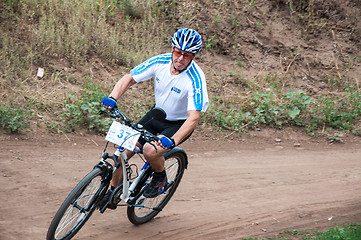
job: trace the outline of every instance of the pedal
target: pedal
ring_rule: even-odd
[[[122,184],[118,185],[118,186],[114,188],[113,192],[110,197],[110,204],[115,205],[116,205],[121,201],[121,197],[123,188],[123,184]]]
[[[105,203],[103,207],[99,209],[99,210],[101,214],[105,212],[106,208],[107,209],[110,202],[110,198],[106,204]]]
[[[123,184],[120,184],[111,191],[111,195],[110,195],[108,200],[100,209],[98,205],[97,208],[98,210],[99,208],[100,213],[104,213],[107,208],[114,209],[118,208],[117,207],[117,205],[121,200],[121,196],[123,188]]]

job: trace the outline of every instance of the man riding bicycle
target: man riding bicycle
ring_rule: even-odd
[[[110,95],[101,101],[102,105],[108,110],[117,106],[117,101],[133,84],[138,83],[154,78],[155,106],[163,109],[166,113],[166,119],[162,121],[156,119],[152,115],[152,111],[150,111],[138,122],[146,129],[160,138],[159,142],[155,142],[157,150],[150,144],[139,140],[138,145],[143,147],[143,154],[145,158],[150,164],[154,171],[153,177],[151,183],[146,186],[144,193],[144,197],[153,198],[158,196],[167,183],[167,177],[164,168],[164,164],[165,160],[163,154],[188,139],[197,125],[201,116],[201,112],[205,112],[209,104],[205,78],[204,74],[200,67],[195,63],[194,58],[201,48],[202,44],[201,36],[194,29],[183,28],[175,32],[171,40],[172,49],[171,53],[162,54],[151,58],[136,67],[118,81]],[[105,196],[102,202],[106,204],[114,188],[122,182],[122,171],[118,169],[114,174],[111,183],[111,188]],[[126,150],[128,159],[134,155],[134,153]],[[116,206],[111,205],[107,207],[115,210]]]

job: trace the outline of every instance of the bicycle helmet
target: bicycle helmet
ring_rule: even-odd
[[[198,32],[192,29],[185,28],[181,29],[180,29],[176,32],[174,34],[171,40],[171,42],[172,46],[184,51],[186,51],[192,53],[198,53],[200,50],[202,46],[202,41],[201,37]]]

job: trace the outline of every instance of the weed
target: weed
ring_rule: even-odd
[[[212,18],[214,18],[213,22],[214,21],[216,26],[223,21],[223,20],[222,16],[216,15]]]
[[[361,239],[361,224],[352,223],[354,224],[346,224],[339,226],[329,228],[327,231],[323,232],[314,230],[313,232],[294,230],[286,230],[283,235],[285,234],[285,237],[267,237],[261,239],[279,240],[283,240],[294,239],[294,236],[297,236],[297,239],[312,240],[354,240]],[[261,240],[258,238],[242,238],[242,240]],[[288,239],[287,235],[291,235],[292,237]]]
[[[248,0],[249,2],[249,7],[251,7],[252,8],[257,6],[256,0]]]
[[[312,109],[311,107],[314,103],[314,101],[304,92],[300,90],[296,92],[292,91],[288,93],[286,93],[285,97],[287,100],[285,106],[287,110],[288,118],[289,118],[291,123],[298,126],[305,126],[306,123],[312,113]]]
[[[272,90],[265,92],[253,92],[247,100],[247,104],[235,108],[233,103],[225,102],[223,98],[213,98],[213,103],[218,106],[211,106],[209,111],[206,115],[206,120],[218,127],[230,130],[238,130],[246,127],[256,128],[261,125],[268,125],[278,127],[288,124],[291,125],[306,127],[306,132],[312,135],[315,130],[326,127],[336,129],[353,131],[353,125],[360,119],[361,113],[361,95],[360,90],[346,89],[347,94],[343,98],[337,97],[324,96],[314,100],[301,90],[297,91],[290,91],[285,94],[276,94]],[[332,141],[339,142],[340,136],[333,136]]]
[[[285,233],[291,235],[296,236],[303,235],[307,233],[307,231],[293,230],[286,230]]]
[[[13,10],[14,11],[18,11],[19,9],[20,4],[20,0],[5,0],[4,3],[4,5],[8,8]]]
[[[351,131],[354,135],[359,136],[361,137],[361,128],[359,127],[357,128],[356,128]]]
[[[283,110],[282,106],[280,106],[277,102],[277,98],[275,94],[270,91],[265,93],[261,93],[257,92],[252,95],[252,101],[249,106],[253,106],[254,110],[253,117],[254,125],[263,124],[270,124],[275,126],[280,126],[284,123],[283,122],[281,118],[281,114]]]
[[[82,90],[78,93],[72,91],[64,103],[62,110],[58,113],[61,123],[62,124],[52,123],[48,127],[56,128],[56,132],[71,132],[81,128],[86,128],[89,130],[95,131],[103,133],[106,132],[112,121],[112,119],[107,117],[105,114],[101,114],[102,107],[100,103],[102,98],[108,95],[108,93],[101,89],[89,80],[82,85]],[[129,118],[134,119],[138,119],[146,113],[144,112],[152,106],[152,101],[143,101],[148,103],[146,104],[141,104],[137,102],[133,104],[128,104],[124,111]],[[120,101],[117,106],[122,109],[122,104]]]
[[[218,36],[214,35],[209,39],[207,40],[206,49],[207,50],[209,51],[210,50],[216,47],[218,43],[217,38],[217,37]]]
[[[25,110],[13,105],[14,104],[1,104],[0,107],[0,123],[1,127],[5,129],[10,133],[15,133],[19,132],[24,129],[29,125],[31,116],[31,112],[29,110]]]
[[[119,0],[115,2],[117,2],[119,3],[125,15],[128,16],[135,18],[140,18],[141,15],[140,14],[138,10],[137,10],[132,2],[133,1],[127,0]]]
[[[324,232],[315,231],[315,237],[306,238],[306,239],[311,240],[315,239],[320,240],[339,239],[352,240],[361,239],[361,225],[359,224],[345,224],[347,225],[333,227],[328,229],[328,231]]]
[[[352,87],[346,89],[345,97],[334,96],[336,97],[328,96],[324,96],[318,99],[318,104],[314,108],[314,113],[311,120],[313,124],[309,127],[314,128],[316,124],[316,126],[326,125],[336,129],[345,130],[352,130],[353,124],[357,122],[360,118],[361,114],[361,91]]]
[[[230,17],[229,21],[231,22],[232,26],[236,29],[240,27],[241,26],[241,22],[237,15],[233,15],[233,13]]]
[[[31,63],[39,64],[48,67],[49,63],[46,59],[64,59],[71,64],[84,64],[88,62],[87,56],[97,55],[112,65],[135,65],[153,53],[142,51],[143,45],[155,52],[160,49],[160,43],[168,35],[161,18],[154,18],[151,9],[155,8],[152,3],[137,2],[126,0],[113,1],[109,0],[85,1],[77,1],[41,0],[34,4],[32,0],[23,0],[21,4],[21,18],[14,17],[14,21],[21,23],[22,19],[31,19],[35,22],[33,30],[17,34],[30,38],[32,43],[27,46],[22,46],[12,40],[11,36],[16,34],[9,35],[6,31],[0,35],[1,46],[0,57],[1,69],[7,68],[6,72],[10,74],[18,72],[30,75],[29,71]],[[130,16],[129,22],[124,21],[121,32],[118,27],[108,24],[109,19],[118,9],[123,11],[125,16]],[[15,0],[6,0],[15,12]],[[140,19],[140,9],[147,8],[149,14],[143,14]],[[14,12],[8,12],[10,16],[16,16]],[[26,62],[22,58],[28,58]],[[129,32],[133,32],[130,37]]]
[[[81,96],[76,96],[74,92],[71,92],[69,97],[64,104],[60,117],[63,124],[63,129],[58,131],[74,131],[79,128],[85,127],[90,130],[95,130],[100,132],[104,132],[109,126],[111,122],[109,118],[105,118],[101,116],[99,111],[101,108],[100,102],[103,97],[107,95],[105,92],[100,89],[94,84],[90,83],[85,83],[81,92]]]
[[[343,141],[342,136],[343,138],[343,134],[341,133],[336,133],[332,134],[327,134],[327,141],[330,143],[342,143]]]
[[[87,64],[92,64],[94,59],[99,59],[107,65],[116,66],[122,65],[128,69],[156,53],[164,52],[164,46],[169,46],[169,37],[176,27],[186,25],[190,27],[197,26],[199,20],[204,21],[204,16],[200,17],[199,8],[206,6],[196,1],[189,9],[174,0],[164,1],[114,0],[86,0],[82,1],[60,0],[4,0],[3,8],[4,20],[11,19],[12,27],[2,26],[0,37],[0,87],[7,90],[9,85],[13,95],[27,94],[24,88],[33,89],[39,79],[34,80],[32,71],[40,66],[46,68],[49,75],[40,80],[46,82],[52,74],[56,80],[63,77],[52,73],[52,66],[61,59],[71,68],[89,69]],[[215,90],[211,94],[222,94],[217,98],[213,98],[213,102],[206,114],[206,120],[219,129],[230,129],[234,131],[242,131],[247,127],[254,128],[268,124],[274,127],[280,127],[284,125],[293,125],[305,127],[310,134],[324,128],[350,131],[361,136],[359,124],[361,104],[360,87],[357,78],[355,83],[358,87],[349,87],[343,96],[324,96],[313,100],[302,91],[294,91],[284,92],[285,80],[274,72],[253,80],[245,79],[243,62],[237,61],[225,81],[213,82]],[[74,130],[81,127],[100,131],[109,125],[98,114],[100,99],[108,94],[92,84],[86,83],[80,92],[72,92],[59,104],[51,104],[28,95],[26,108],[52,114],[57,109],[63,109],[54,114],[60,121],[46,122],[47,126],[56,128],[57,132]],[[258,10],[263,1],[249,0],[245,2],[233,1],[216,1],[223,10],[215,13],[209,20],[219,27],[226,27],[223,31],[217,31],[217,35],[203,28],[205,49],[211,51],[223,44],[224,33],[228,32],[226,24],[230,24],[234,36],[238,36],[243,27],[247,25],[247,15],[252,17],[252,11]],[[318,3],[313,0],[290,1],[285,1],[309,30],[319,30],[327,26],[329,19],[325,17],[315,18],[327,10],[318,8]],[[5,115],[2,111],[1,122],[11,131],[18,131],[24,128],[30,116],[30,112],[22,112],[18,106],[12,106]],[[133,118],[138,118],[150,104],[148,97],[141,102],[127,103],[127,108]],[[325,77],[324,81],[336,88],[344,88],[350,84],[347,80],[333,74]],[[349,62],[338,69],[340,74],[351,70],[360,63],[360,55],[351,57]],[[350,13],[352,32],[356,29],[359,13]],[[246,57],[237,47],[246,39],[234,38],[234,52]],[[233,86],[246,88],[241,97],[239,91],[230,94],[228,82]],[[65,77],[71,84],[81,82],[76,77],[70,78],[70,74]],[[13,122],[11,116],[22,116],[24,121]],[[262,19],[257,18],[256,26],[264,26]],[[331,1],[329,7],[336,3]],[[216,74],[219,79],[224,76]]]

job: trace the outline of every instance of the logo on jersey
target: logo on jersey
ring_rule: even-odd
[[[173,91],[179,94],[181,93],[181,90],[175,87],[172,87],[171,91]]]

